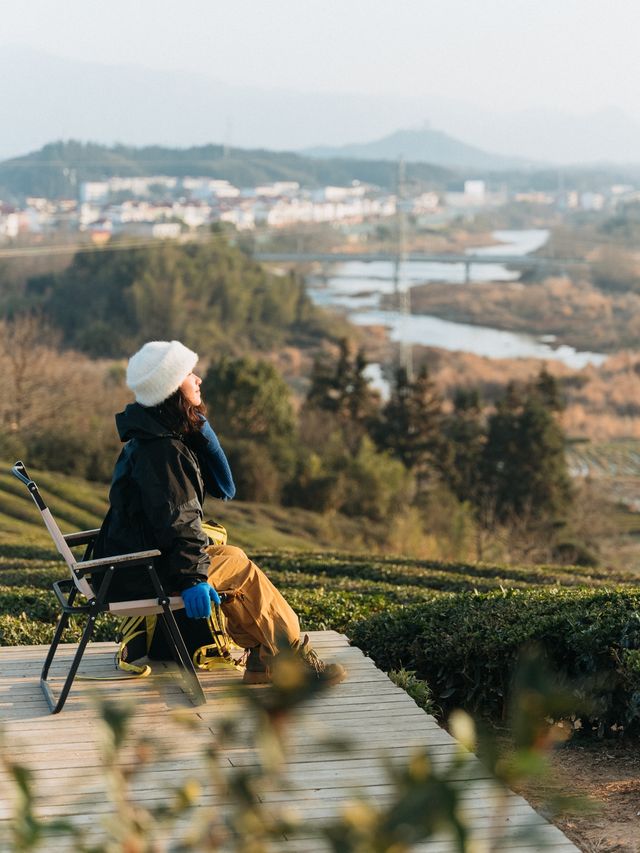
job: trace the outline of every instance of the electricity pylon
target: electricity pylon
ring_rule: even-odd
[[[403,265],[406,261],[406,250],[405,165],[404,158],[400,157],[398,163],[396,197],[396,251],[394,265],[394,292],[396,309],[400,317],[400,339],[398,343],[398,366],[404,368],[410,382],[413,377],[413,370],[412,347],[411,343],[404,339],[405,318],[409,317],[411,312],[410,299],[410,290],[407,282],[403,280]]]

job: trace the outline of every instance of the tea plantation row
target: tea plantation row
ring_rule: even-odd
[[[637,728],[640,720],[640,595],[629,578],[564,567],[518,567],[450,564],[350,555],[263,552],[254,555],[299,614],[304,629],[333,629],[344,632],[385,670],[404,668],[427,682],[435,701],[445,710],[456,705],[496,716],[504,715],[509,686],[521,647],[534,641],[566,683],[576,684],[576,696],[592,696],[588,710],[576,699],[576,713],[585,719],[585,728],[596,731]],[[58,560],[14,556],[5,552],[0,561],[0,645],[47,643],[51,638],[58,609],[50,588],[53,580],[64,576],[65,568]],[[98,628],[98,639],[113,639],[115,622],[103,617]],[[68,641],[78,640],[79,626],[74,624],[65,636]],[[606,586],[606,580],[616,583],[615,588]]]
[[[251,556],[261,565],[299,614],[304,629],[334,629],[347,634],[385,670],[402,668],[427,681],[434,701],[444,710],[457,705],[495,716],[504,716],[506,698],[522,644],[535,643],[575,696],[575,712],[588,732],[640,729],[640,597],[633,578],[603,570],[561,566],[504,566],[439,562],[367,555],[253,549]],[[52,581],[65,576],[66,568],[55,556],[27,494],[3,474],[0,478],[0,645],[41,644],[50,641],[58,611],[51,588]],[[65,529],[97,526],[105,504],[92,488],[42,477],[38,478],[50,489],[57,516],[65,518]],[[106,616],[98,626],[97,639],[112,640],[117,626]],[[81,626],[72,624],[64,639],[77,641]]]

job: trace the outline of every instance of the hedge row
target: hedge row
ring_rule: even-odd
[[[54,622],[43,622],[32,618],[26,611],[18,615],[0,615],[0,646],[9,646],[50,644],[56,627]],[[116,624],[113,617],[102,616],[98,618],[93,638],[96,641],[113,641],[116,630]],[[66,643],[76,643],[80,640],[85,622],[73,618],[63,635],[62,641]]]
[[[505,716],[507,700],[521,650],[528,645],[536,645],[552,669],[570,686],[575,698],[575,713],[582,718],[584,730],[602,732],[611,728],[640,731],[640,592],[627,589],[550,589],[497,591],[476,595],[468,593],[445,595],[415,606],[379,613],[356,624],[349,632],[352,642],[364,650],[385,670],[405,668],[428,682],[436,702],[444,708],[461,707],[496,717]],[[589,713],[583,711],[588,696]]]
[[[487,591],[502,586],[510,588],[549,585],[570,586],[616,584],[634,584],[637,578],[623,573],[614,573],[609,569],[596,569],[573,566],[515,566],[446,562],[430,560],[417,560],[392,557],[326,553],[316,554],[273,552],[252,553],[252,557],[274,580],[285,574],[292,581],[295,575],[320,577],[326,579],[352,579],[403,586],[421,586],[444,592]]]

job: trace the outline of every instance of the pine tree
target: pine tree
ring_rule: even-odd
[[[337,362],[333,363],[318,359],[312,368],[311,384],[305,406],[330,412],[334,414],[342,430],[344,438],[352,453],[356,453],[362,438],[371,428],[378,415],[379,401],[379,394],[372,390],[365,372],[368,363],[362,349],[355,351],[347,339],[341,339],[340,344],[340,352]]]
[[[537,393],[538,393],[546,407],[552,411],[559,412],[565,408],[558,381],[543,365],[533,387]]]
[[[498,520],[506,521],[514,517],[529,517],[532,523],[545,520],[559,522],[563,519],[571,499],[571,489],[564,451],[564,435],[553,414],[554,398],[541,394],[535,383],[522,393],[514,386],[508,387],[504,399],[498,403],[495,413],[489,419],[487,443],[483,454],[485,489],[492,496]]]
[[[461,501],[477,502],[482,491],[482,461],[486,437],[486,431],[478,389],[457,389],[454,396],[454,411],[444,419],[443,431],[447,444],[447,452],[442,456],[440,468],[443,478],[455,496]]]
[[[446,451],[442,427],[443,422],[442,399],[434,383],[430,378],[426,366],[422,366],[416,379],[410,383],[405,368],[397,369],[394,387],[389,401],[383,410],[381,419],[375,431],[375,436],[379,446],[390,451],[401,460],[407,469],[414,472],[419,491],[423,490],[436,471]]]

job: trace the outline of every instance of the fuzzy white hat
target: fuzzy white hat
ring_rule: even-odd
[[[129,359],[126,375],[127,386],[134,392],[137,402],[144,406],[153,406],[160,403],[176,391],[185,379],[193,370],[198,360],[198,355],[178,341],[174,340],[170,342],[164,341],[152,341],[147,343]]]

